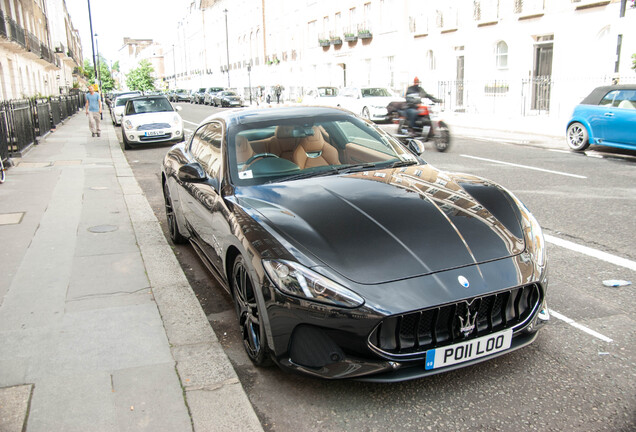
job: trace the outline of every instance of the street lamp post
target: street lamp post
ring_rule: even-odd
[[[175,46],[173,43],[172,47],[173,49],[173,65],[174,79],[175,89],[177,88],[177,84],[176,67],[176,59],[175,61],[176,54],[175,50]]]
[[[224,9],[225,18],[226,36],[226,44],[227,66],[228,84],[228,88],[230,88],[231,87],[230,82],[230,76],[229,55],[229,48],[228,29],[227,16],[228,10]]]
[[[249,90],[250,106],[252,103],[252,97],[251,78],[251,61],[249,62],[247,66],[248,76],[248,84]]]
[[[95,70],[95,77],[98,84],[98,89],[99,93],[102,98],[102,89],[101,74],[99,68],[100,64],[99,63],[99,55],[97,33],[94,34],[95,38],[95,43],[97,60],[96,64],[97,68]]]
[[[94,70],[97,71],[95,55],[95,47],[93,35],[92,19],[91,14],[90,0],[87,0],[88,8],[89,21],[91,36],[92,53],[93,59]]]

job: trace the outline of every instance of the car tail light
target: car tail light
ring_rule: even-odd
[[[419,105],[418,108],[418,115],[421,116],[426,116],[430,114],[429,111],[429,109],[427,105]]]

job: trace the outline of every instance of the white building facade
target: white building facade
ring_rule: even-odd
[[[250,86],[253,93],[278,84],[284,86],[286,100],[299,100],[305,87],[321,85],[383,85],[401,93],[418,76],[425,89],[443,99],[445,110],[475,113],[514,112],[520,115],[564,115],[594,87],[618,80],[623,83],[636,81],[631,58],[636,51],[636,11],[631,0],[261,0],[194,0],[187,15],[180,23],[179,37],[172,46],[165,46],[167,84],[171,87],[191,88],[223,85],[247,93]],[[174,63],[168,59],[170,50],[177,55]]]

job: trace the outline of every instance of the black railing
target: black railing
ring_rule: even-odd
[[[57,126],[61,121],[77,112],[85,101],[84,93],[77,93],[71,95],[37,99],[27,99],[6,101],[0,102],[0,156],[4,160],[13,154],[21,153],[30,146],[37,143],[37,137],[43,136]]]
[[[1,9],[0,11],[0,35],[6,37],[4,38],[8,38],[7,29],[3,11]]]
[[[40,57],[41,53],[40,42],[38,38],[33,34],[31,32],[25,31],[27,43],[28,43],[28,50],[33,53]]]
[[[26,42],[25,38],[24,29],[20,26],[11,18],[7,18],[7,22],[9,25],[11,36],[10,34],[10,39],[16,42],[22,46],[22,47],[26,48]]]

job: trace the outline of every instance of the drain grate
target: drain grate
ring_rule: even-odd
[[[118,227],[114,225],[99,225],[88,228],[89,233],[90,232],[97,233],[106,233],[115,231],[119,228]]]
[[[9,225],[22,223],[21,222],[25,213],[24,212],[21,212],[17,213],[12,213],[0,214],[0,225]]]

